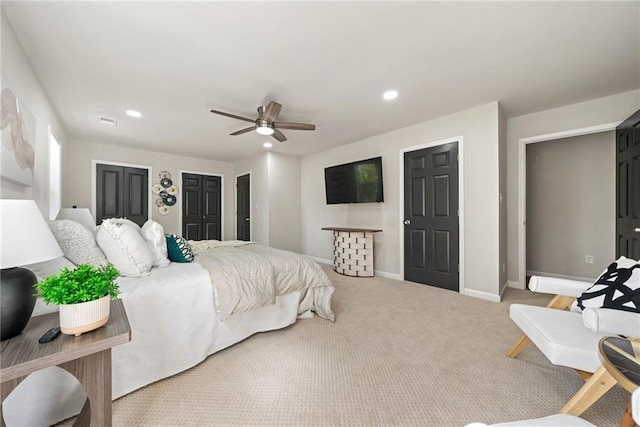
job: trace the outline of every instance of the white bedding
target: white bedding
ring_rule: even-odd
[[[197,263],[172,263],[167,268],[152,268],[149,276],[138,278],[117,278],[122,291],[121,295],[132,330],[132,341],[112,349],[112,391],[114,399],[154,382],[195,366],[208,356],[259,332],[283,328],[295,322],[301,315],[317,309],[314,294],[295,290],[275,297],[275,302],[256,309],[231,315],[223,322],[216,315],[213,290],[208,272]],[[8,396],[3,405],[3,414],[8,425],[25,426],[51,425],[78,413],[84,402],[85,394],[78,382],[69,373],[54,367],[38,371],[27,378]],[[333,288],[330,284],[325,291],[330,299]]]

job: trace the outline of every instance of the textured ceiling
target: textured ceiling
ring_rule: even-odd
[[[254,118],[257,106],[274,99],[284,105],[279,120],[316,123],[316,132],[284,131],[289,140],[282,144],[275,142],[273,150],[298,155],[319,151],[497,100],[510,117],[640,88],[640,2],[473,2],[469,3],[409,2],[18,2],[2,1],[2,6],[34,69],[72,139],[87,140],[200,157],[231,161],[263,151],[262,142],[272,139],[252,132],[232,137],[227,134],[245,127],[248,123],[209,113],[212,108]],[[381,93],[392,87],[401,93],[392,103],[381,100]],[[99,124],[100,115],[119,120],[117,128]],[[123,112],[129,108],[142,111],[143,119],[129,119]]]

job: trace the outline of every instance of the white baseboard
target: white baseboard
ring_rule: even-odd
[[[507,287],[523,290],[525,289],[525,287],[521,285],[518,281],[507,281]]]
[[[508,287],[508,282],[509,281],[505,282],[501,289],[499,296],[500,297],[500,301],[502,301],[502,299],[506,290]]]
[[[499,302],[501,301],[501,297],[500,295],[492,294],[485,292],[468,289],[465,289],[464,292],[465,295],[477,298],[494,302]]]
[[[374,275],[395,280],[402,280],[401,275],[394,273],[389,273],[384,271],[378,270],[374,270]],[[333,266],[335,261],[322,258],[306,255],[308,257],[314,260],[318,263]],[[350,277],[352,276],[347,276]]]
[[[400,274],[393,273],[389,273],[384,271],[376,270],[374,270],[374,274],[377,276],[400,281],[403,280]]]
[[[580,277],[574,276],[543,272],[527,270],[527,276],[540,276],[556,278],[586,282],[595,282],[596,278],[590,278]]]

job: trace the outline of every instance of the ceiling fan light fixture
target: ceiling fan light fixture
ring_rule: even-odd
[[[256,132],[261,135],[268,136],[272,135],[274,132],[274,130],[270,124],[266,122],[262,122],[257,124],[256,128]]]

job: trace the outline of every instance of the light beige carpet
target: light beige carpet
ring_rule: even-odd
[[[318,318],[299,321],[285,329],[256,335],[228,349],[213,355],[193,369],[135,392],[116,401],[114,407],[114,426],[282,425],[295,426],[380,425],[461,426],[473,421],[491,423],[546,416],[556,413],[583,384],[574,370],[553,365],[532,345],[517,359],[508,359],[505,354],[520,332],[508,317],[509,304],[516,301],[542,305],[550,298],[523,291],[508,290],[504,303],[493,303],[422,285],[379,278],[346,278],[326,269],[336,287],[333,304],[337,316],[335,324]],[[630,395],[617,385],[582,416],[600,427],[617,426]]]

